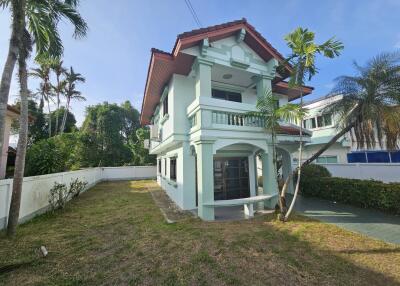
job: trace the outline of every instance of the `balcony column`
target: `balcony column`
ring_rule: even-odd
[[[203,97],[212,98],[211,79],[211,69],[214,62],[207,60],[203,58],[197,58],[194,64],[193,68],[196,74],[195,79],[195,91],[196,99],[199,100]],[[205,128],[211,126],[212,122],[212,112],[208,110],[201,110],[199,113],[199,122],[200,128]]]
[[[272,91],[272,85],[271,83],[272,77],[266,75],[262,75],[257,78],[256,89],[257,93],[257,97],[259,98],[265,95],[267,91]]]
[[[202,219],[211,221],[215,219],[214,212],[214,207],[210,206],[205,206],[204,203],[209,203],[214,201],[214,177],[213,154],[213,145],[214,141],[204,140],[199,141],[195,142],[196,146],[197,160],[197,172],[198,194],[198,216]]]
[[[272,145],[268,145],[267,151],[262,152],[262,163],[263,185],[263,195],[273,195],[278,194],[278,188],[276,176],[276,170],[274,170]],[[265,201],[265,206],[269,208],[274,208],[277,202],[277,197],[272,198],[272,199]]]

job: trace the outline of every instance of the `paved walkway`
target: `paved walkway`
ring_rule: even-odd
[[[393,243],[400,244],[400,216],[389,215],[378,211],[367,209],[363,209],[329,201],[313,198],[307,198],[299,196],[295,206],[295,210],[302,213],[307,216],[321,221],[334,224],[346,229],[388,242]]]

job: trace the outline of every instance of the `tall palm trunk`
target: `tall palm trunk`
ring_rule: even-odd
[[[59,122],[58,114],[60,102],[60,76],[57,72],[56,78],[57,82],[57,90],[56,94],[57,106],[55,122],[55,130],[54,134],[57,135],[58,132]]]
[[[300,124],[299,133],[300,131],[299,138],[299,156],[298,161],[297,178],[296,185],[293,198],[287,212],[284,216],[284,220],[286,221],[289,217],[292,211],[295,204],[300,186],[301,174],[301,167],[303,143],[303,115],[300,120]],[[302,109],[303,105],[303,93],[302,84],[300,84],[300,106]],[[298,70],[296,77],[296,83],[298,83],[298,78],[299,72]]]
[[[0,85],[0,150],[3,150],[4,140],[5,125],[6,119],[7,106],[14,67],[16,63],[18,54],[18,32],[19,26],[18,19],[20,18],[19,11],[13,11],[13,16],[11,37],[9,43],[9,48],[7,57],[2,74]]]
[[[49,139],[52,135],[52,127],[51,129],[52,125],[51,114],[50,102],[49,95],[48,96],[47,101],[49,116],[48,120],[49,128],[48,126]]]
[[[11,236],[15,235],[16,228],[18,223],[21,199],[23,178],[24,174],[26,149],[27,145],[28,129],[28,77],[26,60],[27,58],[27,48],[21,39],[18,45],[18,54],[19,78],[21,102],[19,137],[17,147],[17,153],[15,163],[15,169],[14,173],[12,194],[9,212],[7,230],[7,235]],[[19,3],[20,7],[15,7],[21,9],[21,17],[18,19],[22,28],[20,37],[22,38],[22,33],[24,32],[25,22],[25,0],[20,0]]]
[[[60,134],[63,134],[65,128],[66,122],[67,117],[70,103],[70,99],[68,96],[67,99],[65,110],[63,115],[62,122],[60,129]]]

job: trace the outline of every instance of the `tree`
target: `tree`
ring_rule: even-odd
[[[66,104],[63,117],[62,122],[60,129],[60,133],[62,134],[65,128],[66,121],[71,101],[72,100],[85,101],[86,99],[85,97],[81,95],[81,92],[75,89],[76,87],[76,83],[81,82],[85,82],[85,78],[79,73],[75,73],[71,65],[69,72],[65,71],[66,77],[66,86],[65,90]]]
[[[82,144],[80,150],[84,166],[119,166],[127,163],[132,160],[132,154],[127,144],[122,131],[126,123],[126,119],[124,109],[116,104],[110,104],[106,102],[105,103],[87,107],[86,112],[86,116],[81,129],[82,135],[81,140]]]
[[[300,106],[303,107],[303,90],[302,88],[306,80],[311,80],[313,76],[318,72],[315,64],[315,60],[317,53],[328,58],[333,58],[339,56],[344,46],[341,42],[334,39],[334,36],[319,46],[314,42],[315,34],[307,29],[299,27],[285,37],[288,46],[291,50],[291,54],[286,60],[292,67],[290,75],[289,86],[292,87],[296,87],[300,89]],[[286,221],[288,219],[295,203],[299,189],[301,177],[301,169],[302,151],[303,143],[302,139],[303,134],[302,125],[303,118],[300,119],[299,156],[299,164],[297,170],[297,180],[293,199],[289,208],[286,214],[284,215]]]
[[[28,131],[28,147],[38,141],[43,139],[47,137],[46,126],[46,121],[42,110],[33,99],[29,99],[28,102],[29,115],[31,116],[31,120],[29,120]],[[13,132],[17,134],[19,131],[19,120],[15,120],[12,125]],[[14,106],[19,110],[21,109],[21,102],[17,101]]]
[[[136,135],[136,130],[141,127],[140,126],[140,115],[139,111],[135,109],[129,101],[125,101],[121,106],[122,109],[124,114],[124,118],[123,123],[122,130],[124,138],[126,144],[130,143],[132,140],[136,140],[137,136]]]
[[[61,75],[65,74],[66,70],[63,66],[63,61],[59,59],[55,59],[51,64],[51,69],[52,69],[56,76],[56,85],[52,87],[55,92],[56,97],[57,111],[60,109],[60,94],[64,92],[66,84],[66,81],[62,80],[61,79]],[[59,118],[57,115],[55,123],[55,133],[53,134],[57,134],[59,129]]]
[[[389,150],[398,149],[397,143],[400,137],[400,52],[382,53],[368,61],[365,66],[359,66],[355,61],[354,66],[357,73],[355,76],[342,76],[337,78],[332,93],[344,95],[342,99],[325,108],[324,112],[330,113],[340,120],[338,125],[339,131],[333,138],[311,157],[303,163],[303,166],[309,164],[317,158],[341,137],[348,132],[352,132],[357,141],[357,148],[375,148],[377,140],[381,148],[385,147]]]
[[[41,140],[35,143],[28,149],[26,159],[26,170],[25,175],[30,176],[48,174],[67,171],[73,169],[77,159],[75,156],[76,143],[79,135],[78,133],[66,133],[64,134],[55,136]]]
[[[46,101],[48,109],[48,136],[51,137],[52,135],[52,131],[50,113],[51,115],[50,101],[52,101],[53,94],[52,93],[52,86],[50,80],[50,66],[48,62],[42,62],[39,68],[36,68],[32,69],[29,75],[33,77],[37,78],[41,80],[40,87],[38,90],[37,94],[41,96],[41,102]]]
[[[19,77],[21,102],[20,127],[13,183],[13,187],[7,227],[7,234],[12,237],[15,233],[18,222],[23,178],[24,172],[28,130],[28,77],[26,61],[32,49],[33,43],[35,44],[36,56],[37,59],[62,55],[62,42],[58,34],[57,25],[62,18],[68,19],[75,27],[75,32],[77,36],[83,36],[86,32],[87,26],[76,10],[78,1],[70,0],[61,1],[53,0],[44,0],[40,1],[28,0],[0,0],[0,7],[4,8],[10,6],[11,8],[13,20],[16,24],[12,26],[12,35],[15,35],[15,42],[10,42],[10,46],[17,51],[14,55],[18,56]],[[7,104],[8,98],[9,88],[2,89],[2,86],[9,86],[11,79],[11,75],[1,78],[5,78],[5,82],[0,83],[0,90],[4,91],[0,96],[0,104]],[[0,133],[3,134],[4,128],[5,113],[1,113],[7,107],[0,107]],[[15,65],[15,61],[6,62],[8,73],[11,69],[11,65]],[[4,139],[0,138],[2,147]]]
[[[277,134],[280,128],[280,124],[283,122],[296,122],[302,118],[303,118],[306,112],[300,105],[289,103],[278,108],[278,98],[274,96],[270,90],[265,90],[262,97],[257,98],[256,108],[259,111],[246,113],[250,116],[261,118],[264,124],[264,128],[270,136],[273,153],[272,155],[274,168],[275,178],[278,179],[277,173],[278,169],[277,162],[276,142]],[[285,198],[285,191],[288,185],[288,179],[280,193],[278,202],[281,213],[281,219],[284,219],[284,215],[286,211]]]
[[[18,42],[18,70],[21,102],[19,140],[18,139],[13,182],[12,193],[9,214],[7,228],[7,235],[12,236],[15,234],[17,224],[18,224],[21,196],[22,186],[24,174],[25,161],[28,132],[28,98],[29,94],[28,85],[28,74],[26,61],[31,51],[32,45],[31,39],[25,28],[25,1],[16,1],[17,3],[13,9],[17,9],[21,12],[18,20],[23,29],[23,35]]]
[[[74,114],[69,111],[67,112],[66,121],[64,126],[64,130],[61,131],[69,133],[77,130],[76,124],[76,120]],[[53,133],[54,135],[57,132],[55,128],[57,119],[60,123],[65,113],[65,108],[63,105],[61,108],[51,113],[51,116],[52,126],[54,126]]]
[[[23,38],[24,32],[29,33],[35,44],[37,59],[44,58],[56,58],[61,56],[63,51],[62,41],[58,32],[58,24],[61,19],[67,19],[74,27],[74,37],[79,38],[85,36],[87,31],[87,25],[76,9],[78,2],[77,0],[43,0],[39,1],[33,0],[0,0],[0,8],[4,9],[10,8],[12,20],[10,42],[7,57],[2,74],[0,85],[0,151],[4,142],[4,133],[6,112],[13,72],[18,56],[19,41]],[[21,25],[21,18],[25,19],[24,26]],[[24,30],[27,25],[28,31]]]
[[[138,128],[135,133],[136,133],[136,139],[131,142],[130,145],[133,155],[133,162],[132,160],[133,165],[148,165],[152,164],[152,165],[156,163],[156,156],[154,155],[149,155],[149,150],[144,147],[144,140],[149,139],[150,137],[150,132],[148,128],[144,127],[142,128]]]

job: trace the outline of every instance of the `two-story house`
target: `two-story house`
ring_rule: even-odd
[[[278,188],[273,169],[271,137],[265,130],[262,119],[246,115],[250,111],[256,111],[257,98],[270,89],[279,99],[279,104],[283,105],[299,97],[299,90],[289,88],[286,81],[291,67],[287,65],[279,74],[276,69],[279,63],[285,62],[283,56],[245,20],[246,19],[200,29],[178,35],[175,45],[171,53],[152,49],[141,113],[141,123],[151,127],[150,154],[157,154],[158,182],[176,204],[183,209],[188,210],[197,209],[199,217],[206,220],[215,220],[214,207],[243,205],[246,216],[253,216],[253,205],[274,207]],[[291,171],[291,153],[298,148],[299,134],[297,126],[282,122],[278,138],[278,152],[283,161],[283,177],[287,176]],[[261,157],[262,167],[262,174],[257,174],[257,157]],[[262,176],[263,180],[262,188],[257,187],[257,176]],[[308,94],[312,93],[312,88],[303,86],[303,93]]]

